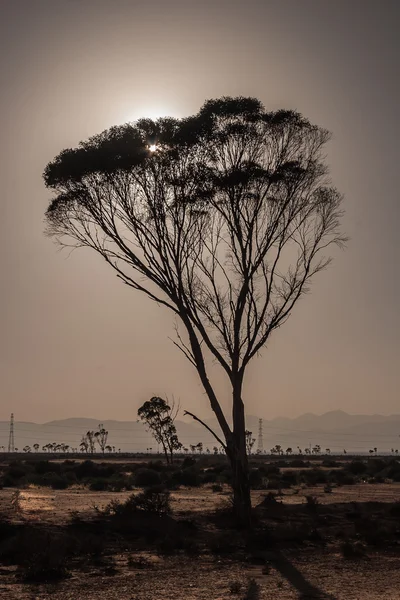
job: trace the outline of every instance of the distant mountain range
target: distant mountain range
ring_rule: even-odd
[[[400,415],[352,415],[340,410],[318,415],[307,413],[293,419],[281,417],[270,420],[262,419],[263,449],[267,452],[277,444],[281,445],[283,449],[290,447],[297,453],[297,447],[304,448],[319,444],[324,451],[327,447],[334,453],[346,451],[351,452],[364,453],[375,447],[381,452],[390,452],[392,448],[400,448]],[[33,448],[33,444],[38,443],[41,447],[52,442],[67,444],[71,448],[78,448],[83,434],[89,430],[97,430],[100,420],[88,418],[70,418],[41,424],[22,422],[15,422],[15,445],[20,451],[26,446]],[[106,420],[101,422],[109,433],[108,444],[121,452],[140,452],[152,447],[152,452],[157,452],[157,444],[141,423],[133,421],[118,421]],[[201,442],[211,450],[217,443],[212,436],[203,426],[196,422],[176,421],[178,436],[185,447]],[[258,416],[248,415],[246,419],[247,429],[253,432],[253,436],[256,440],[254,447],[255,452],[258,442],[259,420]],[[0,425],[0,446],[8,446],[9,422],[2,421]],[[215,419],[205,421],[208,425],[219,434],[219,428]]]

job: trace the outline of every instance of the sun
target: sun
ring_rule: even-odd
[[[155,144],[151,144],[149,147],[150,152],[155,152],[157,149],[157,145]]]

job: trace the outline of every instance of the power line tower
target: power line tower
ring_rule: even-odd
[[[261,418],[259,419],[258,436],[257,449],[257,453],[262,453],[264,448],[263,447],[263,431],[262,420]]]
[[[9,436],[8,451],[9,453],[15,451],[14,438],[14,415],[15,414],[11,413],[10,424]]]

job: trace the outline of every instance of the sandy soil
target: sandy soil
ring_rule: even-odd
[[[102,568],[91,567],[83,574],[81,570],[72,571],[72,577],[56,585],[23,585],[15,583],[13,567],[0,569],[0,598],[10,600],[42,600],[50,596],[62,600],[225,600],[242,600],[250,578],[255,578],[260,586],[260,600],[303,600],[317,598],[328,600],[400,600],[400,553],[375,553],[357,561],[345,560],[336,549],[328,545],[324,548],[305,548],[289,555],[265,555],[265,563],[255,566],[204,555],[194,558],[180,557],[161,557],[146,555],[144,568],[138,568],[135,562],[137,555],[120,555],[115,557],[115,571],[107,576]],[[50,523],[61,523],[71,517],[71,512],[91,513],[95,506],[103,507],[112,499],[127,497],[130,493],[94,492],[78,488],[53,492],[44,488],[31,488],[20,492],[20,513],[13,509],[12,500],[15,490],[8,489],[0,490],[0,510],[15,514],[15,518]],[[320,503],[335,503],[369,501],[391,502],[400,500],[400,484],[362,484],[335,488],[331,494],[324,494],[322,486],[302,489],[295,495],[290,491],[281,498],[286,503],[304,503],[306,494],[318,496]],[[183,489],[173,493],[173,509],[175,513],[214,511],[217,505],[228,500],[228,490],[215,495],[208,487],[194,489]],[[232,594],[230,588],[235,581],[243,585],[240,594]],[[257,504],[266,492],[254,492],[253,503]]]
[[[252,567],[210,557],[203,557],[193,560],[178,558],[159,559],[150,563],[145,569],[136,570],[128,567],[126,557],[117,557],[116,572],[113,576],[106,576],[100,571],[92,570],[83,575],[80,571],[61,584],[32,586],[7,583],[7,572],[3,568],[4,584],[0,586],[0,598],[12,600],[40,600],[51,597],[63,600],[213,600],[242,599],[249,580],[254,577],[260,587],[260,600],[303,600],[315,598],[326,600],[400,600],[400,577],[399,560],[392,557],[382,557],[360,563],[344,562],[342,557],[328,553],[317,556],[302,552],[300,558],[269,563],[268,567]],[[232,594],[230,587],[234,582],[241,582],[242,588],[240,595]]]
[[[49,522],[63,522],[68,520],[73,512],[88,513],[93,512],[94,507],[104,508],[111,500],[117,499],[124,500],[133,492],[93,492],[84,488],[74,487],[66,490],[54,491],[47,488],[37,488],[33,487],[20,491],[20,505],[25,518]],[[391,484],[359,484],[334,488],[331,494],[325,494],[322,486],[300,488],[297,494],[290,490],[284,492],[281,498],[284,503],[297,504],[305,503],[307,495],[316,496],[321,504],[376,501],[383,502],[389,502],[400,501],[400,482]],[[215,510],[216,506],[228,502],[230,488],[226,487],[222,493],[212,493],[209,487],[204,486],[200,488],[182,489],[172,493],[172,505],[174,513],[195,512],[210,512]],[[11,506],[11,499],[16,490],[10,489],[0,490],[0,510],[8,512]],[[253,491],[253,505],[257,505],[265,495],[265,491]]]

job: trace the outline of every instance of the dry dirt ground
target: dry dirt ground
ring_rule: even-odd
[[[286,553],[265,553],[263,562],[258,565],[240,563],[230,559],[207,555],[192,557],[164,557],[148,554],[136,555],[125,553],[115,556],[115,563],[109,574],[105,574],[104,569],[89,566],[85,572],[72,570],[72,577],[56,585],[30,585],[16,583],[13,567],[0,568],[0,598],[10,600],[40,600],[51,597],[62,600],[206,600],[242,600],[245,596],[246,586],[253,577],[259,585],[259,600],[283,600],[320,598],[326,600],[400,600],[400,552],[374,552],[357,561],[344,559],[338,549],[329,545],[322,547],[308,547]],[[91,492],[79,488],[60,491],[53,491],[42,488],[31,488],[20,492],[21,513],[15,513],[15,518],[52,524],[67,521],[74,510],[82,514],[92,514],[95,506],[102,507],[115,498],[125,499],[130,493]],[[391,502],[400,500],[400,484],[365,484],[335,488],[332,494],[324,494],[322,487],[302,489],[296,495],[290,492],[282,498],[284,503],[304,503],[306,494],[318,496],[320,503],[364,502],[369,501]],[[180,490],[172,494],[174,515],[214,511],[219,504],[227,501],[228,491],[214,495],[208,487],[189,490]],[[0,510],[9,513],[12,509],[13,489],[0,490]],[[257,504],[266,493],[254,492],[253,503]]]

